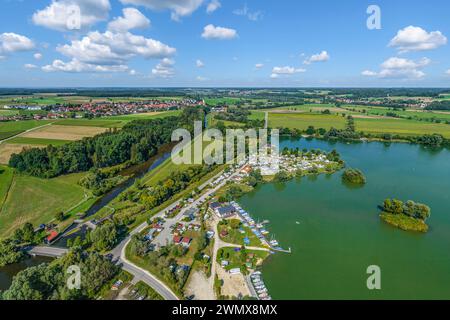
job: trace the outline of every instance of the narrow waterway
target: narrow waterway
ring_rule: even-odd
[[[22,262],[10,265],[0,268],[0,290],[5,290],[9,288],[12,282],[14,276],[20,271],[30,267],[49,262],[53,260],[52,258],[44,257],[31,257],[22,261]]]
[[[135,181],[156,168],[171,156],[172,143],[162,147],[161,147],[157,155],[154,156],[144,163],[124,170],[121,174],[125,176],[130,176],[130,179],[116,187],[99,199],[86,213],[86,217],[92,216],[105,207],[121,193],[128,188],[133,185]],[[37,265],[43,262],[48,262],[52,260],[45,257],[37,257],[27,259],[21,262],[3,267],[0,268],[0,290],[5,290],[10,286],[13,276],[17,274],[20,271],[32,266]],[[53,246],[63,248],[67,246],[67,242],[69,239],[73,239],[79,236],[83,238],[87,231],[86,227],[80,228],[74,224],[74,228],[79,228],[79,230],[72,232],[67,236],[61,238],[54,243]]]
[[[367,178],[367,185],[361,188],[350,188],[341,182],[341,173],[304,178],[283,184],[267,184],[244,196],[239,203],[254,217],[261,220],[270,220],[268,228],[284,248],[292,247],[293,254],[274,254],[263,266],[264,278],[273,299],[450,299],[450,150],[431,150],[420,146],[400,143],[386,144],[376,142],[352,144],[303,139],[282,141],[281,146],[328,150],[337,149],[349,167],[361,168]],[[431,206],[432,213],[428,223],[431,229],[426,235],[402,231],[380,221],[378,205],[382,204],[384,199],[390,197],[421,202]],[[366,270],[371,264],[381,267],[381,290],[368,291],[366,283],[368,277]]]

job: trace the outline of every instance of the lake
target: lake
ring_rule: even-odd
[[[352,144],[301,139],[280,141],[281,147],[317,148],[329,151],[336,149],[349,167],[362,169],[367,179],[367,184],[361,188],[350,188],[341,183],[341,173],[304,178],[283,184],[265,184],[243,197],[239,202],[255,218],[261,220],[267,219],[271,221],[267,227],[284,248],[292,248],[293,254],[274,253],[263,265],[263,276],[273,299],[450,299],[450,152],[446,150],[433,151],[420,146],[400,143],[386,144],[377,142]],[[386,224],[380,220],[378,207],[385,199],[394,197],[405,201],[409,199],[430,205],[432,212],[428,223],[430,227],[428,234],[420,234],[403,231]],[[366,284],[368,276],[366,270],[371,264],[381,267],[381,290],[368,290]]]

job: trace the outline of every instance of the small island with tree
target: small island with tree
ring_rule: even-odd
[[[430,217],[431,212],[430,208],[426,205],[409,200],[405,203],[396,199],[385,199],[383,206],[383,211],[380,215],[380,218],[384,221],[400,229],[408,231],[427,232],[428,230],[428,226],[425,221]]]
[[[364,175],[361,170],[349,168],[350,169],[345,170],[342,176],[342,178],[343,182],[352,184],[357,185],[362,185],[366,184],[366,179]]]

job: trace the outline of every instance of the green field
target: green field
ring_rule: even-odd
[[[68,210],[80,203],[84,198],[84,189],[80,186],[77,183],[83,174],[73,174],[52,179],[43,179],[22,175],[16,174],[11,182],[9,191],[6,199],[0,212],[0,237],[4,237],[10,235],[17,228],[30,221],[34,226],[51,221],[57,212]]]
[[[42,121],[32,120],[29,120],[25,121],[20,121],[4,122],[0,122],[0,140],[6,139],[21,133],[27,130],[42,126],[46,124],[51,123],[51,121]]]
[[[126,122],[118,120],[114,120],[94,119],[91,120],[87,119],[63,119],[61,120],[57,120],[53,123],[56,125],[77,126],[85,126],[102,127],[107,128],[122,127]]]
[[[59,146],[71,142],[71,141],[60,140],[52,139],[31,138],[27,137],[20,137],[20,136],[7,141],[10,144],[19,144],[40,145],[48,145]]]
[[[0,109],[0,116],[9,116],[16,115],[20,112],[14,110]]]
[[[108,117],[102,118],[102,120],[131,121],[135,120],[150,119],[154,119],[163,118],[171,116],[176,116],[180,114],[182,112],[179,110],[172,110],[174,111],[158,112],[153,112],[138,114],[133,114],[117,116]]]
[[[251,115],[248,118],[251,120],[264,120],[265,118],[265,112],[261,111],[251,111]]]
[[[445,137],[450,138],[450,126],[446,124],[439,124],[413,120],[386,118],[355,118],[356,128],[357,131],[363,131],[367,133],[387,133],[411,136],[436,133],[441,134]],[[310,125],[316,128],[323,128],[328,130],[332,127],[339,129],[345,128],[346,119],[342,116],[334,115],[309,114],[295,113],[278,114],[271,113],[269,117],[269,126],[275,128],[280,127],[295,128],[305,130]]]
[[[313,126],[316,128],[323,128],[328,130],[332,127],[339,129],[345,128],[346,121],[344,117],[333,115],[308,114],[296,113],[287,113],[283,114],[279,113],[269,113],[269,127],[276,128],[280,127],[295,128],[304,130],[308,128],[308,126]]]
[[[6,197],[13,178],[13,170],[10,168],[6,166],[1,166],[0,164],[0,212]]]
[[[390,113],[394,113],[402,118],[413,120],[423,120],[427,119],[432,120],[450,121],[450,112],[438,111],[427,111],[415,110],[411,109],[403,111],[404,110],[393,110],[389,108],[383,107],[378,107],[356,106],[343,106],[346,110],[353,109],[360,111],[355,114],[362,113],[363,109],[367,112],[366,114],[377,116],[386,116],[388,112]],[[353,114],[354,112],[350,112]]]

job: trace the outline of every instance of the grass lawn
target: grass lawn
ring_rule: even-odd
[[[60,140],[52,139],[31,138],[28,137],[17,137],[7,141],[9,142],[7,143],[14,144],[20,144],[41,145],[48,145],[59,146],[71,142],[71,141]]]
[[[52,179],[43,179],[17,174],[13,178],[8,195],[0,212],[0,237],[5,237],[11,234],[17,228],[27,222],[31,222],[36,226],[42,223],[47,223],[52,220],[56,213],[62,211],[67,211],[79,203],[84,199],[84,189],[80,186],[77,183],[83,174],[73,174]]]
[[[51,121],[44,120],[40,121],[36,120],[27,120],[25,121],[18,121],[4,122],[0,122],[0,140],[2,140],[13,136],[21,133],[27,130],[31,129],[51,123]]]
[[[229,234],[226,236],[221,238],[222,241],[232,244],[245,245],[244,238],[248,238],[251,242],[246,246],[258,247],[262,247],[261,242],[251,230],[250,228],[242,225],[238,219],[233,219],[229,220],[225,220],[227,224],[218,224],[218,230],[219,236],[223,230]],[[233,223],[241,225],[237,228],[232,228]]]
[[[223,259],[229,262],[229,263],[225,268],[226,271],[233,269],[238,268],[242,270],[247,269],[246,262],[250,264],[252,269],[254,269],[260,261],[265,259],[270,254],[267,251],[251,250],[246,249],[242,250],[238,248],[225,247],[218,250],[217,258],[217,262],[220,264]]]

